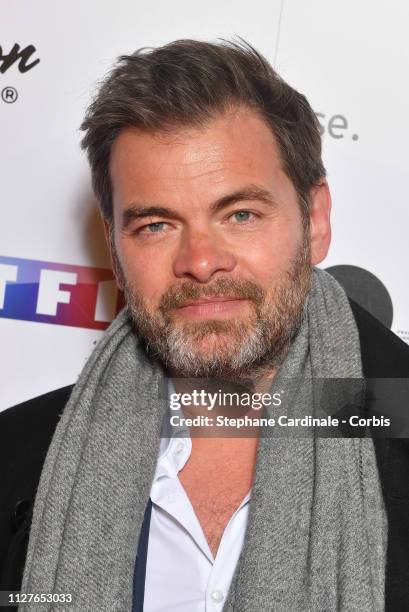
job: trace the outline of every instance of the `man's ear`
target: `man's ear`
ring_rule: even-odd
[[[310,233],[311,255],[311,264],[314,265],[321,263],[327,255],[329,249],[331,238],[330,211],[331,213],[331,197],[328,185],[326,181],[322,180],[319,184],[311,189],[310,196]]]
[[[122,280],[123,276],[115,245],[114,240],[113,220],[109,222],[107,219],[103,219],[103,225],[104,229],[105,237],[108,247],[110,255],[112,269],[118,286],[121,291],[124,289]]]

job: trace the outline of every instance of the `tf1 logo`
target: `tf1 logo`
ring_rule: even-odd
[[[0,256],[0,317],[22,320],[104,330],[123,306],[123,297],[116,284],[112,271],[108,269],[69,265]]]

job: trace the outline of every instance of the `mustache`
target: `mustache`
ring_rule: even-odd
[[[170,287],[161,298],[159,306],[159,310],[164,314],[173,309],[179,307],[187,300],[193,300],[212,296],[229,297],[239,299],[245,299],[253,301],[257,307],[261,305],[265,298],[266,293],[258,284],[248,280],[220,278],[208,285],[201,285],[195,282],[187,281],[182,284],[175,287]]]

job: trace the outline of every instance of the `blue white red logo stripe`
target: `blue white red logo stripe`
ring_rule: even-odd
[[[123,297],[116,284],[112,270],[108,269],[63,264],[18,258],[0,256],[0,317],[94,329],[105,329],[123,305]]]

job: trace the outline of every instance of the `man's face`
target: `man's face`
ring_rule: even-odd
[[[181,128],[169,133],[149,133],[130,128],[124,129],[114,143],[111,154],[110,172],[113,190],[114,232],[113,257],[117,264],[117,274],[139,334],[146,342],[148,349],[159,357],[173,375],[186,377],[231,376],[248,375],[266,367],[273,367],[279,362],[298,327],[310,285],[311,267],[309,232],[303,228],[301,210],[294,186],[283,171],[276,140],[267,125],[250,109],[237,109],[212,121],[203,129]]]

